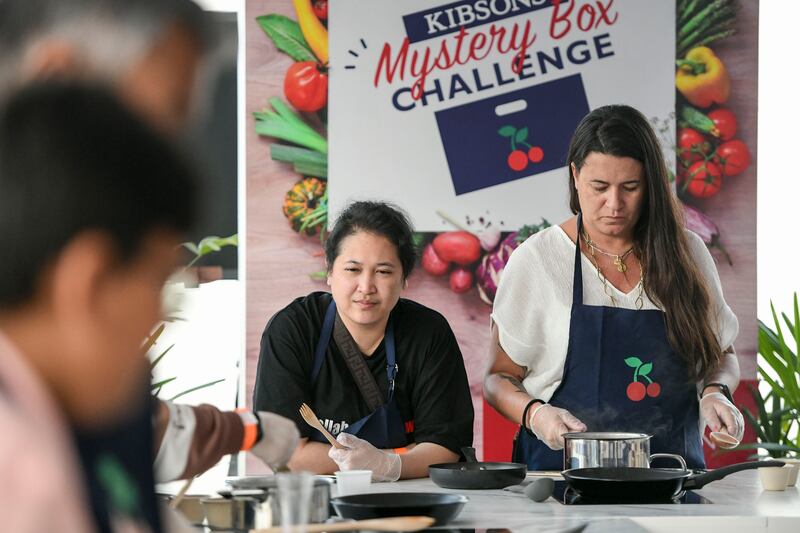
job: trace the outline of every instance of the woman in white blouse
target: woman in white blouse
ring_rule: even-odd
[[[601,106],[586,116],[577,127],[568,150],[570,205],[575,217],[532,236],[513,253],[503,273],[492,312],[492,363],[485,380],[485,396],[491,405],[509,419],[522,425],[514,446],[514,461],[526,463],[530,469],[561,469],[564,433],[572,431],[624,431],[652,433],[651,451],[681,454],[692,468],[704,468],[700,417],[715,431],[723,431],[740,440],[744,430],[743,418],[729,396],[738,384],[740,369],[732,346],[738,332],[738,320],[724,301],[715,263],[698,235],[684,229],[679,208],[669,186],[667,169],[654,132],[642,114],[627,105]]]

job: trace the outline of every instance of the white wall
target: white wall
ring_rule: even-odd
[[[800,147],[797,143],[800,136],[800,106],[797,101],[800,95],[797,53],[800,49],[796,39],[796,22],[800,16],[800,2],[775,0],[761,0],[759,18],[758,168],[757,238],[758,242],[758,317],[769,325],[773,324],[769,309],[769,299],[773,300],[778,311],[786,311],[790,316],[792,292],[800,290],[800,244],[797,233],[800,192]]]

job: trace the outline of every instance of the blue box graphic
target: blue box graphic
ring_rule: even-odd
[[[463,194],[563,167],[572,133],[579,122],[590,111],[580,73],[567,77],[439,111],[435,115],[456,195]],[[496,109],[500,105],[520,106],[523,100],[525,109],[498,117]],[[521,153],[511,162],[512,144],[526,155],[527,161],[520,161]],[[515,171],[512,164],[519,169],[519,163],[526,163],[524,168]],[[531,151],[530,147],[538,147],[541,152]]]

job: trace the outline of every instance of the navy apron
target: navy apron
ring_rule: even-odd
[[[392,321],[390,319],[385,333],[386,365],[388,380],[388,397],[385,403],[370,414],[352,423],[343,431],[354,435],[369,442],[377,448],[382,449],[397,448],[406,446],[407,442],[404,423],[394,396],[395,379],[398,368],[396,358]],[[320,336],[316,347],[311,376],[311,385],[315,384],[324,360],[331,337],[336,315],[336,304],[332,300],[327,309]],[[310,436],[311,440],[328,443],[319,431],[313,430]]]
[[[689,381],[686,363],[671,347],[668,340],[663,312],[659,310],[632,310],[613,307],[584,305],[580,242],[576,245],[569,343],[562,380],[549,403],[568,410],[584,423],[590,431],[642,432],[653,435],[650,445],[651,453],[670,453],[682,455],[690,468],[705,468],[699,425],[699,408],[695,384]],[[513,461],[527,464],[530,470],[559,470],[570,467],[563,464],[563,451],[552,450],[536,438],[520,430],[514,442]],[[579,214],[577,224],[579,237],[582,230],[582,222]],[[664,463],[657,466],[678,466],[673,463]]]

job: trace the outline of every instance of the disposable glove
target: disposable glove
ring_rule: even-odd
[[[559,450],[564,448],[564,440],[562,436],[564,433],[586,431],[586,426],[568,411],[548,404],[545,404],[532,410],[529,416],[528,426],[537,438],[553,450]]]
[[[375,447],[368,442],[350,434],[342,432],[337,437],[337,441],[347,448],[344,449],[331,448],[328,453],[329,457],[336,462],[341,470],[372,470],[372,481],[396,481],[400,478],[402,465],[401,457],[395,452],[381,450]]]
[[[298,429],[292,420],[270,412],[260,411],[256,414],[260,421],[262,437],[253,447],[250,451],[274,471],[278,471],[286,466],[299,442],[300,436]]]
[[[724,394],[717,392],[711,392],[704,395],[700,401],[700,412],[703,419],[712,431],[724,431],[737,440],[741,441],[744,433],[744,420],[742,415],[738,408],[729,401]]]

